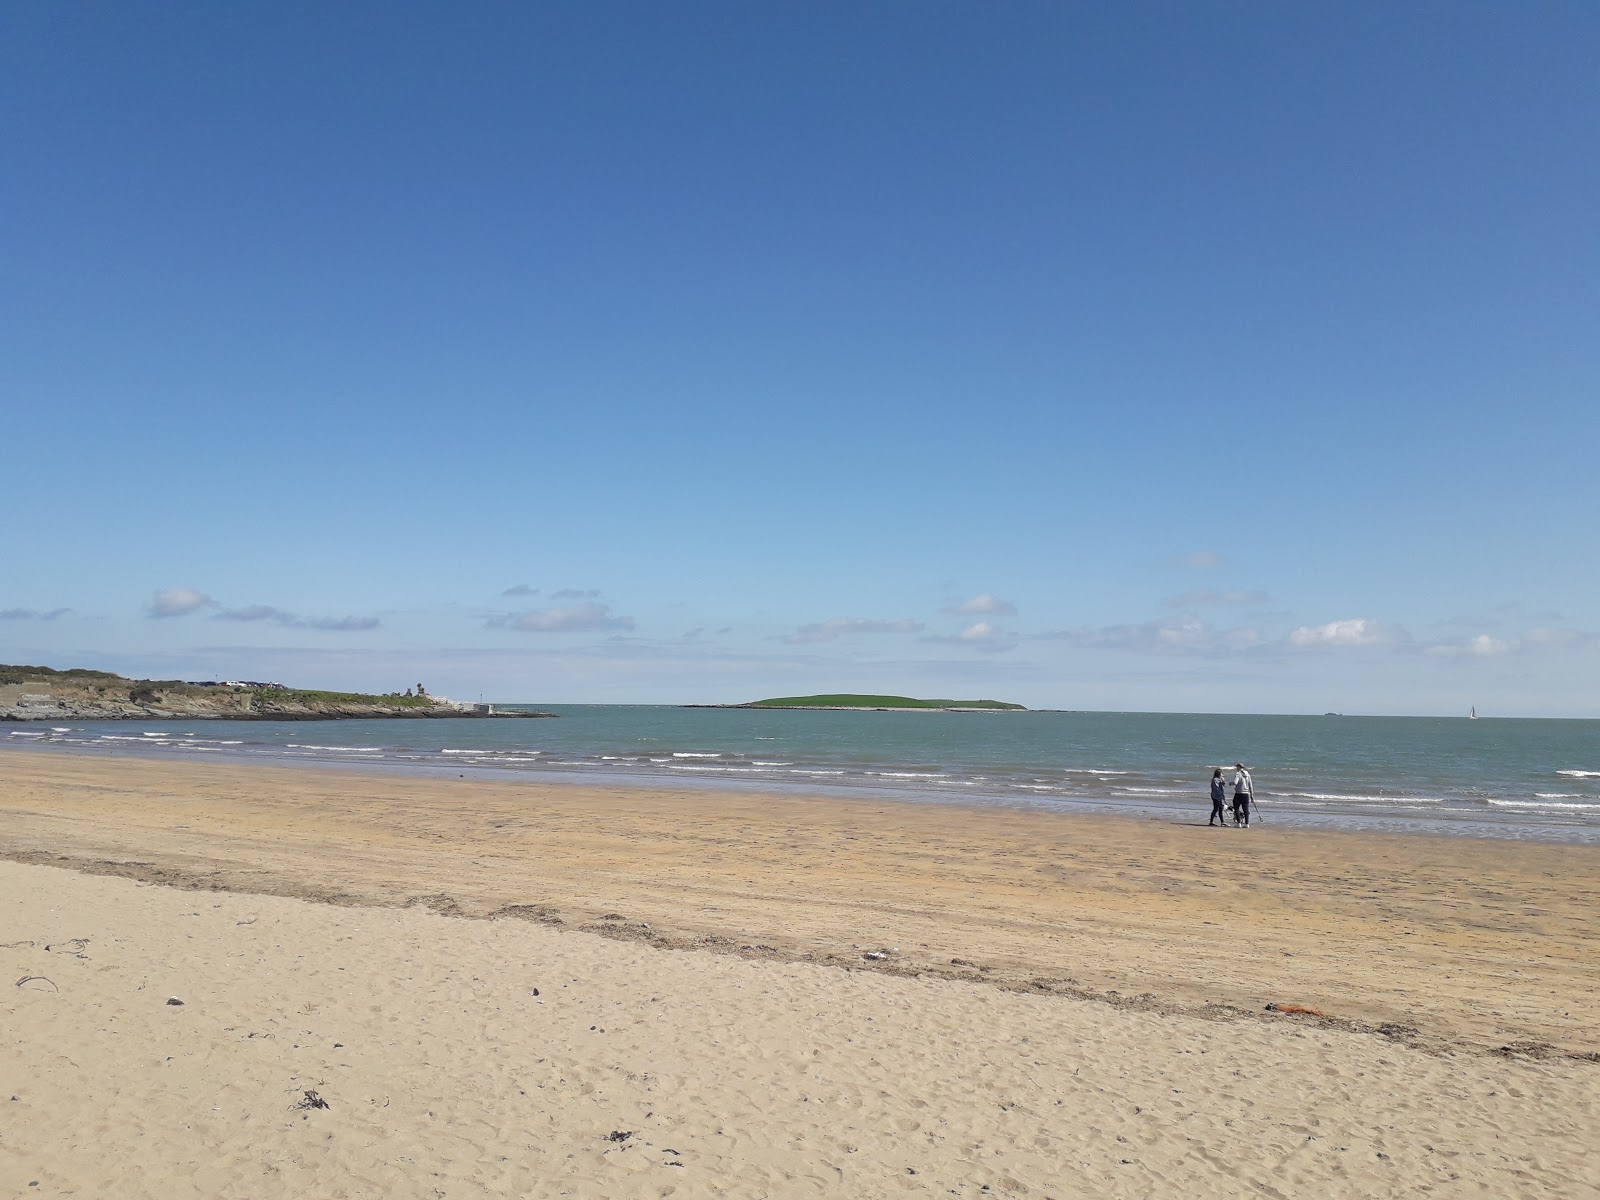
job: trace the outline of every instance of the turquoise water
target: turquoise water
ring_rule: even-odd
[[[1436,718],[1255,716],[1041,712],[1016,714],[796,711],[550,705],[555,720],[390,720],[318,722],[134,721],[12,728],[0,743],[83,753],[200,756],[358,764],[416,772],[648,781],[964,803],[1120,812],[1203,822],[1210,808],[1205,790],[1212,767],[1243,761],[1252,768],[1262,823],[1600,843],[1600,721]]]

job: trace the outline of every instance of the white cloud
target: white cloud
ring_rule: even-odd
[[[612,614],[608,605],[596,602],[589,602],[569,608],[553,608],[506,615],[489,619],[487,624],[492,627],[501,627],[524,632],[582,632],[620,629],[631,630],[635,626],[631,618]]]
[[[1333,621],[1319,626],[1301,626],[1289,634],[1289,644],[1302,648],[1367,646],[1379,644],[1393,640],[1393,634],[1378,622],[1367,618],[1353,618]]]
[[[179,587],[156,592],[147,611],[147,616],[160,619],[180,617],[201,609],[215,606],[216,602],[210,596],[191,588]]]
[[[1179,556],[1177,560],[1180,565],[1197,570],[1211,570],[1219,568],[1224,565],[1224,559],[1218,553],[1208,550],[1203,550]]]
[[[957,640],[983,652],[992,653],[1003,652],[1014,648],[1018,640],[1013,633],[995,628],[985,621],[980,621],[970,626],[957,635]]]
[[[999,653],[1011,650],[1018,644],[1019,638],[1012,632],[996,628],[986,621],[978,621],[954,635],[932,635],[920,640],[929,643],[959,645],[987,653]]]
[[[529,596],[538,594],[539,589],[532,587],[525,583],[512,586],[504,590],[500,595],[507,596]]]
[[[1155,627],[1155,636],[1164,646],[1176,649],[1189,650],[1206,647],[1212,643],[1213,635],[1211,628],[1206,624],[1193,617],[1185,617],[1173,622],[1158,623]]]
[[[785,643],[799,645],[833,641],[843,636],[862,634],[896,634],[921,632],[923,624],[909,619],[896,621],[854,618],[834,618],[824,622],[799,626],[795,632],[782,638]]]
[[[598,599],[601,594],[600,589],[574,589],[566,588],[552,593],[551,598],[557,600],[591,600]]]
[[[963,602],[949,606],[940,611],[956,615],[987,615],[1013,617],[1017,615],[1017,610],[1012,603],[989,594],[981,594]]]

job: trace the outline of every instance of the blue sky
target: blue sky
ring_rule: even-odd
[[[711,702],[832,689],[996,697],[1048,708],[1600,716],[1600,491],[1593,459],[1600,440],[1600,10],[1589,4],[917,3],[8,5],[0,48],[0,393],[7,467],[0,561],[0,661],[386,690],[418,682],[456,696],[529,701]]]

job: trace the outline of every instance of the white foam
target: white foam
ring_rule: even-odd
[[[383,753],[383,748],[379,747],[345,746],[331,746],[311,744],[295,744],[291,743],[285,748],[305,749],[343,753]]]
[[[163,731],[158,732],[143,732],[142,737],[159,738],[165,738],[170,736],[169,732]]]
[[[677,758],[710,759],[715,759],[723,757],[721,753],[687,752],[673,752],[672,757]]]
[[[1366,806],[1401,807],[1447,803],[1445,798],[1307,793],[1293,792],[1274,794],[1270,799],[1279,800],[1306,799],[1319,801],[1330,800],[1345,804]]]
[[[1600,771],[1578,770],[1559,770],[1554,773],[1560,775],[1578,778],[1600,778]]]
[[[1533,801],[1501,800],[1491,799],[1487,802],[1498,807],[1550,809],[1583,810],[1600,813],[1600,805],[1592,804],[1539,801]]]
[[[753,765],[760,767],[782,767],[795,765],[791,761],[775,761],[753,760]]]
[[[868,775],[886,778],[948,778],[948,774],[943,772],[904,772],[882,771],[867,771]]]
[[[1549,800],[1576,799],[1582,799],[1581,794],[1569,793],[1535,793],[1536,799]]]
[[[1274,799],[1308,799],[1322,801],[1334,801],[1365,804],[1392,804],[1443,803],[1443,798],[1409,797],[1394,797],[1366,794],[1286,792],[1275,795]]]
[[[483,749],[458,749],[444,748],[439,752],[446,755],[467,755],[478,756],[492,754],[494,751]]]
[[[43,731],[9,731],[9,736],[31,738],[42,738],[47,736]]]

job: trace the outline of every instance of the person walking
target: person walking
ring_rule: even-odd
[[[1249,771],[1240,763],[1236,763],[1233,784],[1233,812],[1235,826],[1248,828],[1251,802],[1253,797],[1253,781]]]
[[[1210,783],[1210,795],[1212,806],[1211,815],[1208,821],[1208,826],[1226,827],[1227,821],[1224,806],[1226,787],[1221,768],[1215,768]]]

